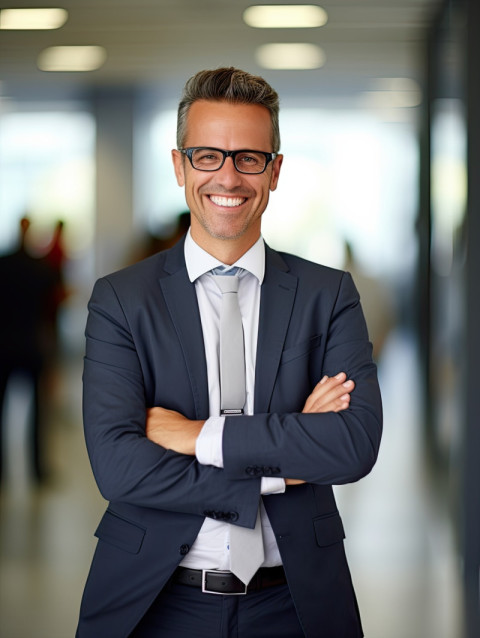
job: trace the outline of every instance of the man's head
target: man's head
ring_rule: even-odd
[[[278,130],[278,96],[264,80],[235,69],[221,69],[213,71],[202,71],[188,81],[179,108],[178,128],[178,148],[171,152],[178,184],[185,188],[185,195],[191,214],[191,230],[194,240],[206,250],[226,263],[233,263],[260,237],[261,217],[268,203],[270,192],[276,189],[283,157],[277,154],[280,142]]]
[[[215,101],[224,101],[231,104],[257,104],[266,107],[270,114],[272,131],[271,150],[278,154],[280,147],[279,116],[279,100],[278,95],[272,87],[260,76],[255,76],[236,68],[232,67],[200,71],[188,80],[184,88],[183,94],[178,108],[177,127],[177,147],[183,149],[187,130],[187,118],[190,107],[195,102],[200,100]]]

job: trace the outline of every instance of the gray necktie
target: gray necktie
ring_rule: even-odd
[[[221,391],[221,415],[242,415],[246,397],[245,359],[243,329],[238,299],[238,284],[237,267],[224,272],[218,267],[214,271],[214,280],[222,294],[222,304],[220,320],[220,369]],[[259,510],[254,530],[234,525],[230,525],[230,555],[231,571],[247,585],[264,560],[263,538]]]
[[[246,397],[246,387],[244,341],[242,321],[238,300],[238,284],[237,267],[222,274],[214,275],[214,280],[222,294],[222,303],[220,319],[220,376],[221,398],[221,415],[228,415],[243,414],[243,409]],[[213,273],[223,272],[217,268]]]

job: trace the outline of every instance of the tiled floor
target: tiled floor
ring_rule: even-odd
[[[398,335],[389,341],[380,372],[385,414],[385,434],[378,463],[371,475],[357,484],[335,488],[347,533],[346,544],[367,638],[462,638],[460,609],[462,598],[459,580],[459,560],[454,549],[453,536],[446,514],[433,498],[421,455],[417,367],[412,342],[406,337]],[[93,533],[104,504],[95,487],[84,448],[80,418],[81,371],[79,361],[61,369],[50,417],[50,450],[55,472],[51,482],[40,489],[30,488],[23,462],[24,417],[27,407],[21,387],[15,387],[8,412],[15,423],[14,436],[10,436],[10,471],[0,499],[0,638],[73,638],[80,599],[94,545]]]

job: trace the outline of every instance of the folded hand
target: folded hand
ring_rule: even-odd
[[[333,377],[324,376],[314,389],[307,399],[302,412],[307,413],[339,412],[348,408],[350,404],[350,394],[355,386],[353,380],[347,380],[346,373],[342,372]],[[305,482],[298,479],[285,479],[286,485],[298,485]]]

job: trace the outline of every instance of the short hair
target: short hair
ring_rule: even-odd
[[[279,115],[279,98],[275,90],[260,76],[255,76],[234,67],[204,70],[197,73],[187,81],[178,107],[177,124],[177,147],[182,149],[187,131],[187,118],[190,107],[194,102],[199,100],[222,101],[234,104],[256,104],[266,107],[270,113],[272,129],[272,149],[276,154],[280,148]]]

